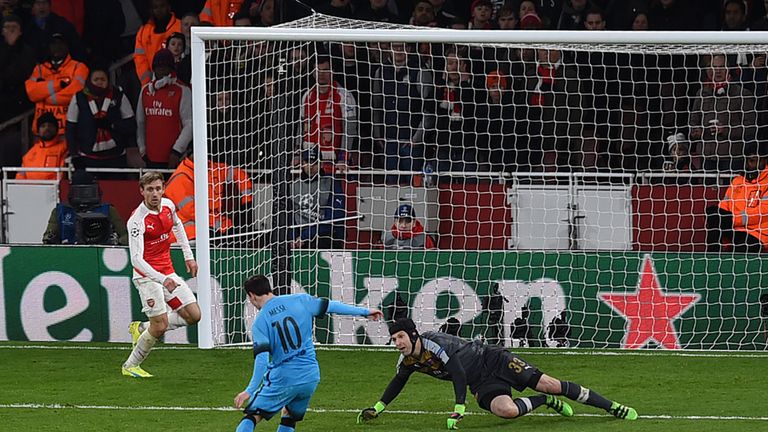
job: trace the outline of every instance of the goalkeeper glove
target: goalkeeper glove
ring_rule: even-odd
[[[364,409],[358,414],[357,421],[358,424],[375,419],[385,409],[386,405],[380,401],[371,407]]]
[[[447,420],[447,428],[450,430],[454,430],[458,429],[458,422],[462,420],[465,412],[465,404],[455,404],[454,411]]]

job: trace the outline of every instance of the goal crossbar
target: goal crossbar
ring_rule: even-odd
[[[510,31],[492,30],[412,29],[389,30],[385,29],[322,29],[219,27],[193,27],[192,32],[193,44],[205,40],[226,39],[280,41],[299,41],[318,42],[325,41],[348,42],[405,42],[481,44],[563,44],[668,44],[672,45],[683,44],[705,45],[734,44],[768,44],[768,32],[762,31],[742,32],[692,31],[670,32],[638,31],[634,32],[618,31],[602,31],[598,32],[550,30],[516,30]]]

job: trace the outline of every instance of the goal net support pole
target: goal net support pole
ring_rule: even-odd
[[[208,142],[208,119],[206,69],[205,58],[205,42],[197,32],[202,28],[193,29],[191,51],[193,64],[192,69],[193,124],[194,157],[195,215],[195,225],[205,229],[196,229],[196,257],[198,265],[197,286],[197,297],[201,312],[201,318],[198,324],[198,347],[206,349],[214,347],[213,337],[211,251],[208,229],[209,204],[208,199],[208,156],[207,145],[203,144]]]

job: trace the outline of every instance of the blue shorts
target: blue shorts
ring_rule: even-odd
[[[297,421],[302,420],[308,408],[309,402],[320,381],[313,382],[295,385],[286,385],[278,386],[273,383],[264,383],[256,393],[254,398],[246,407],[244,411],[248,414],[256,414],[267,420],[281,411],[283,407],[287,408],[292,418]]]

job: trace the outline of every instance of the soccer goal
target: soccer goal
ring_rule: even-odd
[[[766,349],[766,257],[741,251],[738,240],[706,230],[731,178],[745,172],[744,155],[765,132],[767,34],[759,32],[601,32],[440,30],[349,20],[316,14],[275,28],[193,28],[192,35],[196,208],[198,230],[197,253],[200,263],[198,296],[205,315],[199,326],[201,348],[246,343],[254,312],[240,289],[244,279],[259,272],[270,275],[277,293],[303,292],[385,310],[386,323],[329,317],[316,320],[316,341],[321,344],[382,345],[388,343],[387,322],[407,315],[423,330],[441,330],[510,347],[647,348],[725,350]]]

